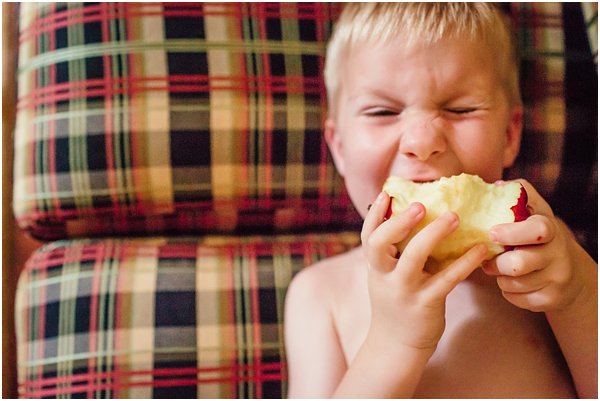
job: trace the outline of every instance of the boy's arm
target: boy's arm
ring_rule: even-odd
[[[576,299],[566,309],[546,312],[546,315],[570,369],[578,395],[582,398],[597,398],[598,394],[598,299],[597,276],[597,266],[591,257],[577,244],[573,244],[574,258],[584,279],[588,286],[584,288]],[[565,230],[569,229],[561,222]]]
[[[505,298],[516,306],[536,312],[544,312],[550,324],[571,372],[577,392],[580,397],[597,398],[598,363],[597,346],[598,323],[597,316],[598,310],[597,265],[577,242],[565,224],[554,216],[550,207],[534,188],[526,180],[518,180],[524,185],[529,196],[528,204],[535,213],[523,222],[499,225],[493,228],[491,235],[500,244],[515,246],[514,250],[500,255],[485,265],[483,269],[487,274],[497,276],[497,282]]]
[[[398,397],[407,398],[412,396],[426,364],[434,349],[415,349],[411,347],[397,349],[389,346],[389,341],[371,336],[365,341],[351,365],[347,366],[334,324],[331,305],[331,278],[319,271],[316,266],[300,273],[292,282],[288,290],[285,315],[285,338],[289,380],[288,398],[375,398]],[[329,288],[322,285],[329,282]]]
[[[325,289],[323,285],[324,278],[319,279],[319,267],[315,266],[301,271],[290,284],[286,298],[285,315],[285,334],[286,356],[288,368],[289,398],[330,398],[346,370],[345,359],[337,336],[331,311],[330,290]]]

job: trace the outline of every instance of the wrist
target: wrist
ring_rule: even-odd
[[[378,336],[370,333],[361,347],[355,358],[351,362],[344,378],[335,393],[334,398],[412,398],[420,380],[426,365],[436,347],[419,348],[393,341],[384,341]]]
[[[376,362],[381,371],[396,372],[401,372],[405,370],[415,373],[421,374],[429,360],[435,351],[437,345],[407,344],[396,338],[378,335],[370,332],[362,346],[361,351],[370,358]]]
[[[579,271],[578,275],[580,284],[574,292],[571,300],[563,306],[554,310],[547,311],[545,315],[549,318],[560,319],[579,320],[587,318],[590,314],[597,315],[598,306],[597,269],[597,265],[590,256],[581,249],[582,256],[574,259]]]

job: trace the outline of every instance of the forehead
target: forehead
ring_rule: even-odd
[[[441,40],[433,44],[415,44],[408,47],[400,37],[399,39],[385,43],[378,43],[366,42],[356,45],[347,52],[346,59],[342,64],[343,84],[355,87],[359,87],[366,83],[378,83],[384,88],[388,86],[392,87],[396,84],[411,85],[424,78],[439,84],[463,84],[467,85],[484,82],[498,82],[499,72],[497,57],[493,49],[484,42],[476,41],[469,41]]]

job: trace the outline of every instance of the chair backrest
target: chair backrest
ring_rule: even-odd
[[[41,239],[103,235],[274,232],[357,227],[360,222],[333,167],[321,131],[326,103],[322,76],[324,47],[340,5],[323,3],[23,3],[21,12],[18,113],[15,133],[14,210],[19,225]]]

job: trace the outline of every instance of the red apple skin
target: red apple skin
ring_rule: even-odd
[[[520,197],[519,198],[516,205],[511,208],[515,216],[515,222],[525,221],[530,215],[529,209],[527,207],[528,200],[528,196],[526,191],[524,187],[521,187]]]
[[[525,188],[521,185],[521,190],[519,198],[516,205],[510,208],[514,214],[515,218],[515,222],[525,221],[530,215],[530,212],[527,206],[528,200],[528,196]],[[505,246],[505,250],[508,251],[514,250],[516,248],[513,246]]]
[[[520,195],[516,205],[510,208],[513,211],[515,218],[514,222],[518,222],[526,220],[530,216],[530,212],[527,206],[528,200],[528,196],[525,189],[522,185],[521,188]],[[392,201],[393,197],[390,197],[390,201],[385,217],[385,221],[392,217]],[[505,250],[508,251],[514,250],[516,248],[513,246],[504,246]]]
[[[388,208],[386,212],[386,214],[384,220],[389,220],[391,218],[392,214],[392,203],[393,197],[390,196],[390,199]]]

